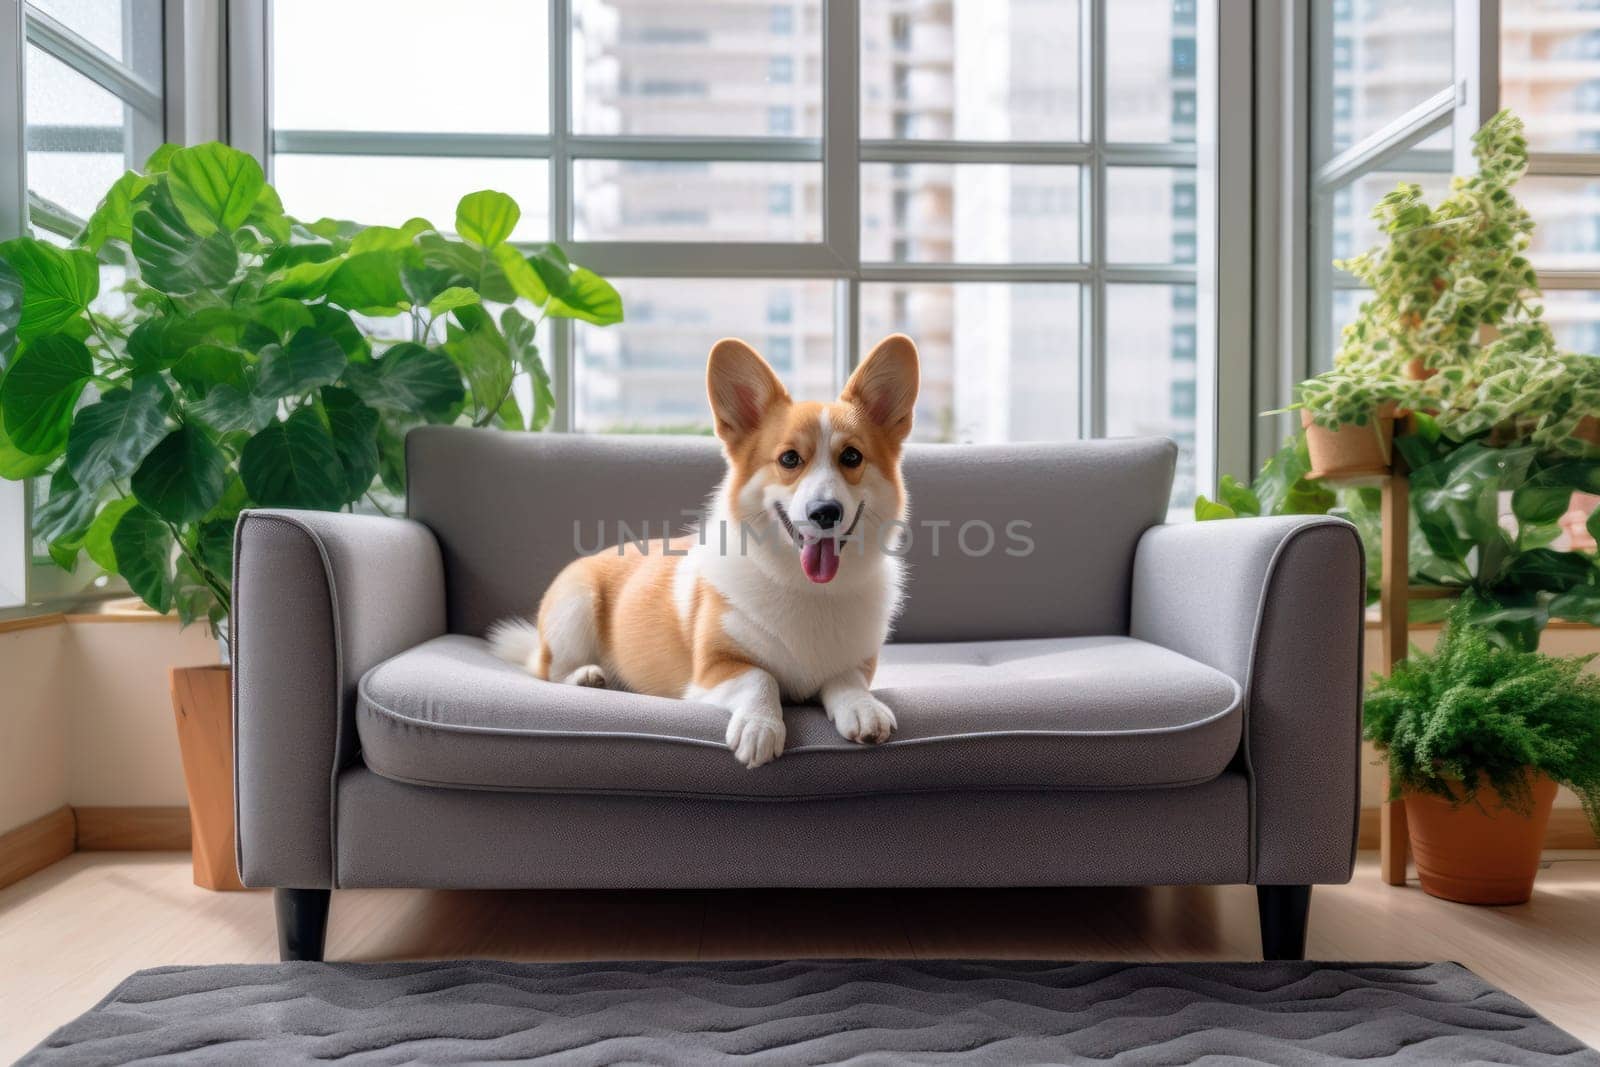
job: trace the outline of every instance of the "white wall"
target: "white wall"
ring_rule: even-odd
[[[71,804],[87,806],[138,806],[187,805],[168,676],[170,667],[218,663],[218,647],[203,623],[180,631],[174,622],[142,623],[69,623],[67,653],[73,669],[63,678],[62,698],[67,709],[69,766],[68,789]]]
[[[60,683],[65,674],[67,638],[65,626],[53,625],[0,633],[0,834],[38,818],[69,803],[67,744],[68,723],[60,697]]]
[[[125,806],[187,804],[166,673],[170,667],[217,663],[217,648],[202,624],[181,631],[174,621],[71,622],[0,634],[0,834],[67,804]]]

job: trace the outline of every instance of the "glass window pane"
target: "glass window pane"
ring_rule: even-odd
[[[1600,178],[1528,176],[1513,191],[1536,222],[1530,249],[1530,258],[1540,270],[1594,270],[1600,267]]]
[[[1592,354],[1600,353],[1600,292],[1579,290],[1547,290],[1542,301],[1544,311],[1543,316],[1555,335],[1558,343],[1564,350]]]
[[[1108,436],[1166,436],[1179,444],[1179,456],[1172,497],[1174,508],[1192,504],[1196,491],[1195,448],[1198,404],[1196,294],[1193,286],[1116,284],[1108,286],[1106,294],[1106,428]]]
[[[1079,169],[1068,166],[986,164],[910,164],[868,163],[861,166],[861,255],[868,262],[1061,263],[1079,261]]]
[[[1197,72],[1196,3],[1192,0],[1118,0],[1106,4],[1107,57],[1106,122],[1109,140],[1127,142],[1194,142],[1197,113]]]
[[[1451,177],[1444,173],[1402,173],[1381,171],[1367,174],[1335,192],[1333,200],[1331,259],[1349,258],[1384,242],[1385,238],[1372,216],[1373,209],[1382,198],[1402,183],[1413,183],[1421,186],[1429,205],[1435,205],[1448,193]]]
[[[916,340],[921,358],[921,384],[913,432],[913,440],[961,443],[1075,439],[1079,434],[1079,287],[1071,284],[958,283],[954,284],[869,283],[861,285],[860,334],[864,351],[888,332],[904,332]]]
[[[1537,151],[1600,151],[1600,18],[1592,0],[1502,0],[1501,27],[1501,103],[1525,119],[1530,146]]]
[[[1197,198],[1195,170],[1189,168],[1110,167],[1106,171],[1107,255],[1113,263],[1195,263],[1197,255]]]
[[[513,196],[523,212],[512,236],[517,240],[539,240],[549,238],[548,164],[544,160],[275,154],[273,179],[288,213],[305,221],[326,216],[347,219],[370,225],[398,225],[413,217],[424,217],[445,232],[453,229],[456,204],[465,193],[491,187]]]
[[[97,152],[64,152],[29,150],[27,160],[29,189],[46,200],[67,210],[80,220],[87,219],[110,187],[127,169],[124,157],[120,154]]]
[[[909,4],[901,0],[864,0],[861,6],[861,136],[870,139],[937,139],[1034,141],[1077,140],[1080,135],[1079,41],[1080,12],[1077,0],[957,0],[945,3]]]
[[[544,0],[474,0],[465,10],[429,0],[274,0],[272,11],[272,116],[276,128],[299,130],[436,131],[482,133],[543,133],[549,130],[548,6]]]
[[[821,137],[822,0],[782,0],[772,3],[665,4],[650,0],[574,0],[572,35],[572,110],[574,127],[579,133],[628,135]]]
[[[1451,85],[1453,78],[1453,0],[1351,0],[1329,4],[1329,15],[1316,21],[1318,35],[1313,44],[1314,103],[1323,117],[1330,143],[1314,146],[1318,159],[1327,159]],[[1426,147],[1449,147],[1449,131],[1442,131],[1423,142]]]
[[[745,339],[771,363],[795,399],[832,400],[839,388],[835,379],[833,285],[832,281],[724,279],[613,279],[628,309],[625,322],[602,330],[576,324],[575,429],[592,432],[711,432],[705,381],[706,359],[713,342],[728,335]]]
[[[29,0],[29,6],[50,17],[115,59],[120,61],[156,85],[161,84],[162,14],[160,0]]]
[[[84,219],[90,214],[108,188],[126,168],[124,118],[127,110],[121,100],[36,47],[29,46],[26,53],[28,178],[30,191]]]
[[[654,241],[797,242],[821,240],[821,164],[803,163],[577,160],[574,165],[574,225],[577,240]]]

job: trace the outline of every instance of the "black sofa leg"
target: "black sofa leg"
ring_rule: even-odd
[[[282,961],[323,961],[330,905],[331,891],[327,889],[289,889],[279,888],[274,890],[274,898],[280,957]]]
[[[1311,885],[1258,885],[1257,889],[1259,917],[1263,959],[1268,960],[1304,960],[1311,889]]]

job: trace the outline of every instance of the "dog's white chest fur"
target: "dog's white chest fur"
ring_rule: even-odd
[[[710,545],[694,547],[680,565],[684,580],[704,579],[722,596],[727,606],[722,618],[723,631],[757,664],[776,678],[785,702],[806,702],[815,698],[824,683],[876,656],[886,638],[901,595],[901,561],[891,556],[848,552],[842,566],[857,568],[848,580],[822,586],[809,584],[800,574],[791,549],[775,560],[757,555],[723,554]],[[784,567],[794,570],[792,577],[782,571]]]

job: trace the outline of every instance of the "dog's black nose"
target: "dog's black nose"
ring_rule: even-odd
[[[812,505],[808,513],[808,519],[817,527],[824,530],[832,529],[840,522],[843,516],[843,507],[836,501],[824,501]]]

